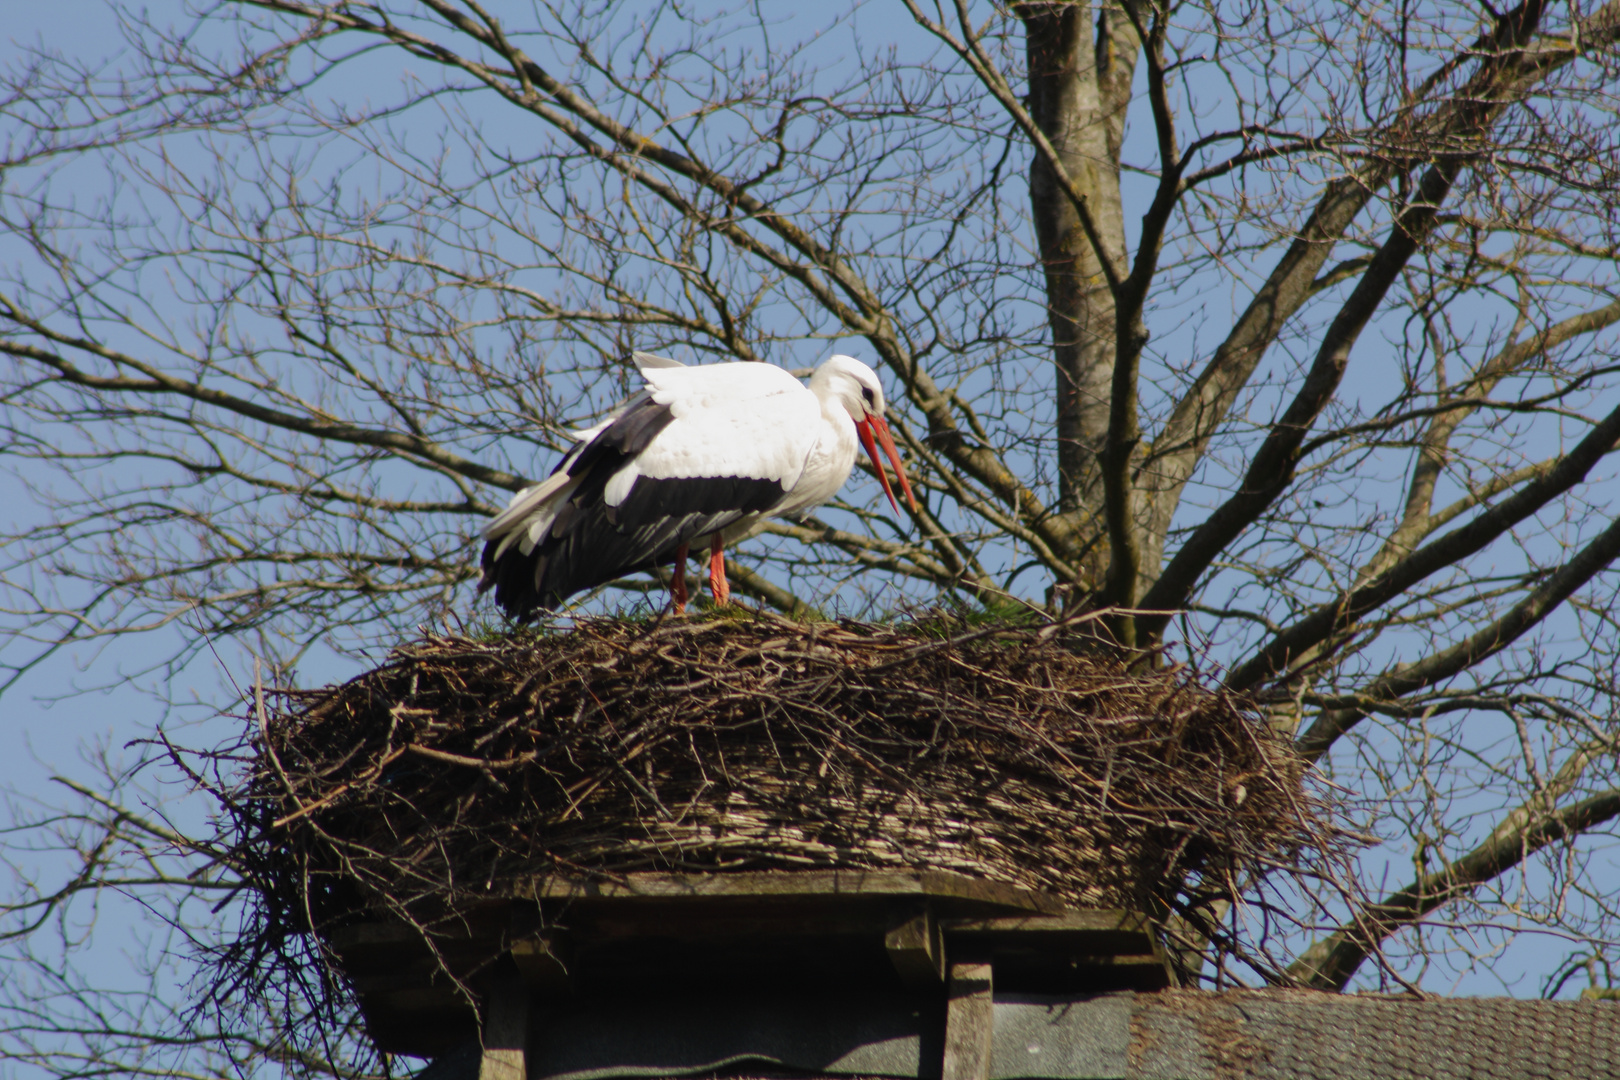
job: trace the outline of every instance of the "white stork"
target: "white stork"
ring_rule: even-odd
[[[729,363],[692,367],[644,353],[633,354],[645,385],[595,427],[576,433],[577,442],[545,481],[522,490],[483,530],[481,592],[493,588],[499,605],[520,620],[559,605],[568,596],[627,574],[674,561],[672,596],[676,612],[684,611],[687,598],[684,572],[689,546],[707,539],[710,545],[710,585],[717,605],[729,601],[722,549],[767,516],[805,513],[829,500],[850,476],[859,440],[869,455],[891,505],[900,512],[873,440],[881,444],[913,509],[917,505],[884,417],[884,395],[874,371],[856,359],[836,354],[816,369],[807,387],[783,369],[764,363]]]

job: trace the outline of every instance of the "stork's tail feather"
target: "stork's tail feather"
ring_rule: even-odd
[[[511,500],[506,509],[490,520],[483,528],[481,534],[484,539],[493,540],[509,535],[516,535],[518,524],[532,515],[549,510],[547,517],[554,513],[554,509],[546,507],[546,503],[553,501],[574,479],[566,470],[558,470],[545,480],[520,491]]]
[[[523,621],[531,619],[537,610],[556,606],[561,597],[541,595],[540,588],[548,561],[543,554],[536,559],[533,554],[552,526],[579,482],[564,470],[559,470],[542,482],[522,490],[514,496],[507,508],[489,522],[481,532],[486,541],[481,560],[482,575],[478,587],[480,594],[494,588],[497,601],[504,610]]]
[[[544,556],[527,556],[514,549],[498,552],[496,542],[490,541],[485,547],[481,564],[482,577],[478,587],[480,594],[493,589],[497,604],[510,616],[520,622],[531,622],[538,613],[556,608],[565,599],[554,591],[542,591],[549,560]]]

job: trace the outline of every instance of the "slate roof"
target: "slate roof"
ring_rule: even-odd
[[[1620,1004],[1600,1001],[1543,1001],[1490,998],[1417,999],[1285,991],[1241,991],[1222,993],[1172,991],[1135,997],[1129,1025],[1127,1080],[1222,1080],[1226,1078],[1342,1080],[1562,1080],[1620,1077]]]

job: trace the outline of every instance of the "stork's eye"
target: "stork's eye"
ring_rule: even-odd
[[[875,408],[875,398],[874,391],[869,387],[862,386],[862,394],[867,406],[870,408]]]

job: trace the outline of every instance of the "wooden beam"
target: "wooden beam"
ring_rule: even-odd
[[[978,918],[962,918],[949,920],[946,924],[947,932],[981,934],[998,932],[1088,934],[1104,937],[1124,936],[1134,941],[1147,941],[1152,935],[1153,923],[1146,915],[1123,909],[1072,909],[1056,914],[1039,914]]]
[[[1065,990],[1095,983],[1109,989],[1157,990],[1174,984],[1174,972],[1151,921],[1143,914],[1122,910],[1074,910],[1056,916],[1038,915],[944,920],[941,925],[948,948],[994,958],[1006,976],[1025,981],[1034,973],[1044,972],[1047,979],[1056,979]]]
[[[634,873],[610,880],[585,880],[556,877],[506,879],[495,882],[490,895],[525,899],[578,901],[598,899],[735,898],[765,899],[913,897],[932,900],[960,910],[959,914],[1004,912],[1059,913],[1065,909],[1061,901],[1047,894],[943,871],[770,871],[715,874],[672,874]]]
[[[551,936],[537,933],[511,942],[509,952],[525,984],[536,997],[549,1000],[568,996],[572,990],[568,968],[561,954],[560,943]]]
[[[527,986],[519,979],[507,979],[493,983],[484,1001],[484,1023],[478,1080],[527,1080],[527,1042],[529,1023],[529,994]]]
[[[988,962],[952,962],[949,966],[949,989],[942,1080],[989,1080],[993,1029],[992,969]]]
[[[885,936],[885,947],[893,966],[907,985],[917,989],[937,989],[945,979],[945,950],[939,924],[926,905],[922,911],[904,914]]]
[[[1075,910],[1056,915],[1022,915],[1003,917],[944,920],[942,929],[948,941],[965,943],[978,950],[1016,944],[1057,952],[1103,956],[1111,954],[1146,953],[1154,951],[1157,939],[1150,921],[1142,914],[1121,910]]]
[[[508,913],[507,950],[522,980],[536,999],[554,1001],[571,995],[573,989],[571,976],[572,942],[569,936],[558,928],[544,924],[538,904],[513,903]]]

